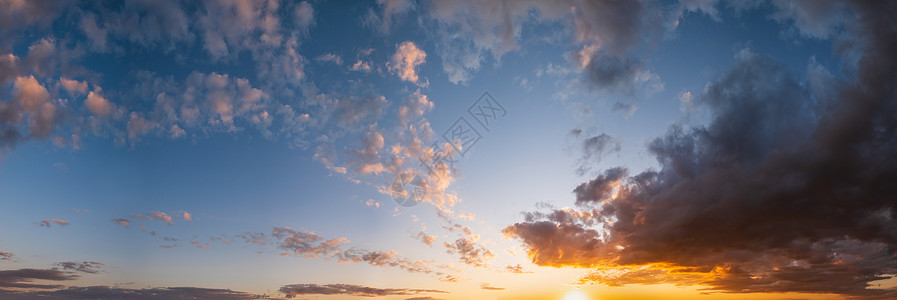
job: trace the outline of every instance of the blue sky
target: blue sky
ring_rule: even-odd
[[[894,169],[886,155],[893,144],[888,60],[875,56],[886,52],[895,27],[880,16],[895,7],[828,1],[557,1],[486,2],[385,1],[348,3],[328,1],[215,1],[35,2],[4,0],[0,4],[0,181],[0,295],[29,300],[39,296],[78,300],[99,289],[110,299],[122,294],[188,297],[185,291],[170,287],[196,287],[191,297],[218,299],[272,298],[501,299],[613,299],[670,296],[714,299],[795,297],[832,298],[893,295],[894,254],[881,250],[894,246],[893,225],[860,226],[826,219],[840,211],[871,224],[892,218],[894,190],[881,186]],[[486,94],[506,109],[485,128],[467,110]],[[482,136],[474,146],[458,150],[449,136],[460,117]],[[851,283],[794,280],[817,273],[849,278],[853,271],[870,276]],[[400,206],[402,187],[420,191],[409,208]],[[828,174],[851,170],[860,179],[832,182]],[[464,154],[454,166],[432,161],[438,154],[459,156]],[[861,138],[852,151],[839,148],[851,137]],[[869,282],[885,283],[885,288],[866,288]],[[877,109],[853,108],[878,101]],[[851,271],[829,271],[847,263]]]

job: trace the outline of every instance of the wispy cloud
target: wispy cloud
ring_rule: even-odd
[[[440,290],[424,289],[392,288],[377,288],[359,285],[345,284],[328,284],[324,285],[314,284],[293,284],[281,287],[279,291],[285,294],[287,298],[291,298],[302,295],[337,295],[350,296],[375,297],[397,295],[413,295],[431,293],[448,293]]]
[[[44,219],[39,222],[38,225],[42,227],[50,228],[52,224],[56,224],[60,226],[65,226],[69,225],[69,222],[64,220],[56,219]]]

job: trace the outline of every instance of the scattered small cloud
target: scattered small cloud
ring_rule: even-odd
[[[64,220],[56,219],[44,219],[39,222],[38,225],[42,227],[50,228],[52,224],[56,224],[60,226],[65,226],[69,225],[69,222]]]
[[[125,227],[129,227],[130,223],[130,221],[126,219],[119,218],[117,219],[112,219],[112,221],[121,226]]]
[[[483,283],[479,286],[484,290],[491,290],[496,291],[501,290],[505,290],[505,288],[495,287],[492,286],[488,283]]]
[[[104,265],[103,263],[92,261],[86,261],[82,262],[60,262],[55,264],[65,270],[72,270],[85,273],[94,274],[100,273],[100,272]]]

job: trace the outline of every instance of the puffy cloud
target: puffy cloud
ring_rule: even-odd
[[[388,32],[394,23],[395,23],[394,18],[401,16],[414,9],[414,3],[410,0],[377,0],[377,4],[383,9],[380,15],[376,14],[373,10],[369,11],[364,20],[365,25],[374,27],[375,28],[382,32]]]
[[[404,127],[411,122],[413,118],[419,117],[433,109],[434,105],[432,101],[430,101],[427,95],[420,93],[419,89],[409,96],[405,104],[399,107],[398,114],[398,118]]]
[[[432,245],[437,239],[437,237],[432,235],[427,235],[427,233],[423,230],[417,234],[412,237],[419,240],[428,245]]]
[[[585,74],[586,72],[585,80],[588,86],[604,91],[620,93],[629,96],[634,97],[637,91],[642,90],[649,95],[663,90],[663,85],[658,76],[649,70],[642,61],[631,58],[621,59],[615,56],[599,53],[594,53],[592,57],[583,61]]]
[[[444,242],[443,246],[447,249],[447,253],[452,254],[457,254],[462,263],[478,267],[484,267],[488,266],[488,261],[495,257],[493,253],[482,245],[477,242],[479,235],[474,234],[470,227],[463,226],[450,220],[446,220],[451,226],[444,227],[452,232],[459,232],[462,236],[454,241],[454,243]],[[445,214],[441,214],[442,218],[447,218]]]
[[[50,228],[53,223],[57,224],[61,226],[65,226],[69,225],[69,222],[64,220],[56,219],[43,219],[38,223],[40,227],[45,227]]]
[[[19,58],[12,54],[7,54],[5,55],[0,55],[0,84],[4,84],[9,81],[17,77],[18,70]]]
[[[55,2],[40,2],[13,0],[0,1],[0,42],[0,48],[8,48],[12,46],[11,43],[19,30],[27,29],[32,26],[37,27],[47,27],[53,21],[60,12],[73,3],[67,2],[53,3]]]
[[[430,4],[427,13],[428,21],[433,22],[434,35],[439,37],[437,51],[442,60],[443,68],[452,83],[465,83],[472,78],[471,72],[478,70],[488,54],[496,60],[500,60],[503,55],[518,48],[521,37],[521,27],[527,22],[560,23],[570,30],[575,42],[589,45],[616,57],[623,57],[626,52],[647,39],[654,39],[662,31],[664,20],[673,13],[664,11],[646,1],[615,1],[611,0],[593,1],[570,0],[564,1],[520,1],[508,2],[472,1],[435,1]]]
[[[342,65],[343,61],[341,57],[333,53],[326,53],[315,58],[315,61],[332,63],[338,65]]]
[[[192,216],[189,212],[185,211],[184,211],[182,215],[182,218],[187,221],[191,221],[192,220]]]
[[[372,199],[368,199],[368,200],[364,202],[366,206],[370,207],[379,208],[381,205],[381,203],[377,201]]]
[[[99,273],[104,265],[100,262],[88,261],[82,262],[60,262],[55,265],[59,266],[65,270],[72,270],[91,274],[95,274]]]
[[[220,58],[225,56],[234,55],[245,47],[258,47],[260,43],[280,44],[284,38],[280,32],[281,23],[277,15],[279,8],[279,2],[268,2],[260,1],[256,2],[238,1],[212,1],[203,3],[205,14],[200,14],[197,22],[202,32],[202,38],[204,42],[204,48],[213,58]],[[262,36],[256,37],[257,32]]]
[[[838,26],[849,17],[844,14],[848,12],[845,8],[845,2],[828,0],[816,1],[777,1],[770,1],[776,6],[777,10],[772,17],[781,22],[792,22],[802,35],[820,39],[827,38],[837,32]]]
[[[369,62],[359,59],[352,65],[351,70],[355,71],[366,72],[370,72],[371,70],[371,66]]]
[[[152,212],[148,214],[149,218],[159,220],[164,222],[168,224],[168,225],[172,225],[173,224],[171,216],[163,212],[155,211],[157,212]]]
[[[314,9],[312,5],[307,1],[303,1],[294,7],[294,21],[298,27],[302,29],[306,29],[315,23],[314,14]]]
[[[278,239],[278,248],[289,252],[294,255],[301,256],[305,258],[318,258],[331,255],[335,253],[339,253],[340,247],[350,242],[346,238],[329,239],[325,239],[321,236],[312,232],[298,231],[285,227],[275,227],[272,232],[272,236]]]
[[[279,291],[285,294],[287,298],[292,298],[302,295],[339,295],[348,296],[375,297],[395,295],[414,295],[430,293],[446,293],[448,292],[438,290],[424,289],[392,288],[377,288],[365,286],[348,284],[328,284],[324,285],[314,284],[292,284],[281,287]]]
[[[107,117],[112,113],[115,108],[114,104],[99,94],[98,91],[91,91],[88,95],[86,100],[85,100],[84,104],[91,113],[99,117],[103,118]]]
[[[130,119],[127,123],[127,128],[128,138],[131,142],[133,144],[143,136],[147,134],[160,127],[159,123],[147,119],[136,112],[132,112],[130,115]]]
[[[65,78],[60,78],[59,84],[70,94],[75,95],[82,95],[87,93],[88,85],[86,81],[73,80]]]
[[[373,127],[361,140],[363,148],[354,150],[355,158],[352,162],[356,167],[357,172],[361,174],[378,174],[383,172],[384,168],[383,164],[379,162],[380,152],[384,147],[384,139],[381,133],[377,132]]]
[[[897,4],[855,3],[849,5],[861,20],[845,30],[863,33],[854,77],[833,84],[834,89],[814,89],[814,84],[800,83],[787,69],[765,56],[743,51],[737,55],[735,64],[707,85],[696,101],[708,109],[711,117],[709,124],[687,128],[674,124],[666,134],[653,140],[648,146],[661,168],[629,176],[625,168],[614,168],[575,189],[577,209],[567,208],[545,213],[528,213],[525,221],[504,228],[504,234],[523,240],[534,263],[545,266],[601,267],[582,281],[612,284],[645,283],[700,284],[721,292],[804,292],[887,297],[895,295],[893,289],[876,289],[869,282],[889,278],[897,272],[893,247],[897,240],[893,217],[896,189],[887,184],[897,168],[889,154],[897,150],[897,104],[891,101],[897,94],[891,79],[897,77],[897,62],[890,53],[897,51],[897,38],[886,29],[897,11]]]
[[[417,71],[417,67],[426,62],[426,53],[417,47],[413,42],[407,41],[397,45],[397,50],[387,65],[389,71],[395,73],[401,80],[417,83],[419,79]]]
[[[467,238],[459,238],[453,243],[446,242],[442,245],[449,249],[446,251],[450,254],[458,254],[462,263],[477,267],[484,267],[488,266],[488,261],[496,256],[490,250],[485,248],[481,245],[475,243],[473,239]]]
[[[13,147],[21,141],[32,139],[47,139],[58,128],[61,113],[57,103],[52,100],[50,94],[46,88],[36,80],[34,76],[16,78],[13,85],[12,101],[0,101],[0,148]]]

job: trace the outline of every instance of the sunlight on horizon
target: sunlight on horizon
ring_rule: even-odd
[[[562,299],[563,300],[592,300],[592,298],[587,295],[584,291],[577,289],[576,290],[572,290],[566,293]]]

